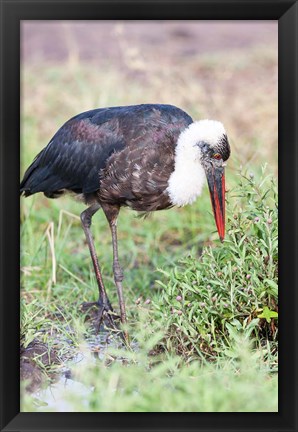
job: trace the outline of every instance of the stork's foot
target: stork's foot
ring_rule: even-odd
[[[93,321],[96,332],[98,333],[102,324],[108,329],[113,331],[120,332],[120,330],[116,322],[120,317],[114,312],[112,307],[109,301],[104,302],[100,300],[94,302],[85,302],[81,304],[81,308],[82,312],[87,313]]]

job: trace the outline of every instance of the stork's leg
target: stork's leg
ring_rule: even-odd
[[[118,254],[117,230],[117,223],[113,223],[110,225],[112,234],[113,252],[113,266],[114,278],[117,289],[120,309],[121,321],[122,323],[126,324],[126,312],[124,299],[123,294],[123,290],[122,283],[124,276],[123,271],[119,263]]]
[[[112,206],[102,205],[103,210],[105,213],[109,223],[111,231],[112,236],[113,254],[113,268],[114,278],[117,289],[118,296],[120,309],[121,321],[124,324],[126,324],[126,312],[124,299],[123,294],[122,282],[124,277],[123,271],[119,263],[118,253],[117,230],[117,219],[119,212],[120,208],[117,206]],[[125,334],[126,338],[128,336]]]
[[[88,208],[80,214],[83,229],[85,233],[86,238],[89,249],[93,264],[96,278],[99,290],[99,299],[97,303],[87,303],[83,304],[83,308],[87,308],[96,305],[99,307],[98,323],[98,330],[105,315],[114,329],[115,325],[111,316],[109,312],[113,312],[113,310],[105,289],[97,256],[92,235],[90,229],[93,215],[99,210],[100,206],[99,204],[94,204]]]

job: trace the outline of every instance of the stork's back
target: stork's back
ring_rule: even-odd
[[[193,121],[191,117],[179,108],[169,105],[146,104],[124,107],[115,107],[91,110],[80,114],[67,121],[57,132],[46,147],[38,154],[26,172],[20,186],[20,192],[26,196],[41,192],[51,199],[60,195],[65,191],[70,191],[79,194],[92,194],[100,189],[100,173],[107,165],[109,159],[115,152],[120,152],[129,146],[139,146],[140,152],[147,147],[162,146],[165,136],[170,136],[174,146],[176,136]]]

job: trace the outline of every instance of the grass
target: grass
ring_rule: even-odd
[[[96,300],[98,291],[79,218],[83,206],[67,197],[50,201],[41,195],[21,200],[21,343],[25,349],[37,340],[47,347],[49,359],[54,351],[58,361],[44,364],[37,355],[35,360],[47,380],[52,380],[55,373],[70,367],[74,375],[88,390],[83,401],[80,392],[66,391],[63,397],[70,411],[277,411],[277,344],[278,328],[277,273],[277,202],[276,179],[277,165],[276,122],[275,53],[261,49],[234,54],[185,59],[185,68],[174,64],[170,74],[154,65],[145,73],[136,73],[131,66],[121,72],[109,65],[103,70],[71,63],[63,67],[55,65],[24,67],[22,73],[23,106],[22,115],[22,172],[62,123],[74,114],[94,107],[145,102],[172,103],[182,107],[196,118],[209,117],[223,119],[230,138],[233,153],[226,170],[227,186],[227,236],[223,245],[218,240],[207,189],[196,203],[190,207],[155,213],[152,217],[140,221],[132,211],[122,208],[118,223],[120,260],[125,272],[124,284],[133,350],[124,350],[115,343],[103,351],[103,360],[93,362],[101,348],[85,343],[94,337],[92,328],[78,308],[82,302]],[[99,212],[94,218],[92,230],[108,293],[113,304],[118,305],[112,274],[112,250],[110,232],[104,215]],[[21,411],[45,411],[54,409],[25,391],[26,382],[22,385]],[[76,356],[83,351],[86,362],[75,364]],[[261,172],[266,160],[269,166],[266,171]]]
[[[242,334],[247,338],[255,337],[255,344],[259,349],[264,348],[264,356],[271,359],[269,367],[277,371],[277,357],[270,354],[276,351],[277,333],[276,320],[278,316],[277,308],[278,298],[278,248],[277,197],[276,184],[270,176],[256,181],[251,173],[251,177],[240,175],[238,187],[230,191],[229,208],[227,215],[228,234],[223,245],[219,247],[210,246],[204,248],[200,260],[190,255],[169,271],[162,271],[165,281],[159,282],[163,291],[158,297],[156,306],[160,313],[160,317],[166,324],[167,332],[166,345],[168,349],[174,349],[186,357],[204,354],[210,361],[220,355],[233,356],[231,349],[238,333]],[[245,208],[241,207],[245,202]]]
[[[238,339],[233,358],[219,360],[215,363],[200,363],[194,360],[186,366],[178,356],[167,355],[162,358],[151,357],[146,354],[149,348],[154,346],[157,340],[156,336],[144,344],[143,339],[144,331],[137,335],[143,346],[136,352],[131,352],[115,350],[106,355],[110,361],[96,363],[90,358],[83,369],[79,366],[72,367],[76,377],[83,385],[84,396],[82,401],[82,392],[64,391],[63,398],[69,411],[122,412],[242,412],[277,411],[277,376],[268,375],[268,371],[264,364],[261,352],[256,351],[252,352],[246,340]],[[51,407],[47,407],[28,394],[23,402],[23,410],[28,411],[52,411]],[[110,359],[120,355],[125,356],[126,365]]]
[[[196,232],[193,212],[199,215],[208,233],[214,231],[213,220],[204,200],[178,214],[174,211],[157,214],[147,220],[137,220],[132,213],[124,212],[120,222],[120,256],[127,267],[125,283],[131,335],[136,351],[129,352],[113,348],[108,349],[104,355],[109,364],[89,362],[80,371],[80,366],[74,367],[79,381],[92,390],[82,406],[79,395],[69,391],[64,396],[71,410],[97,411],[273,411],[277,409],[277,336],[277,236],[276,185],[270,176],[263,180],[239,176],[237,188],[228,193],[228,235],[223,245],[216,239],[216,233],[212,234],[213,242]],[[23,252],[22,301],[22,344],[26,347],[35,339],[47,344],[49,350],[54,349],[61,360],[60,366],[51,365],[54,371],[63,369],[82,348],[84,341],[92,336],[92,327],[88,326],[79,310],[80,302],[97,298],[97,289],[79,222],[72,214],[53,212],[53,225],[61,229],[52,238],[46,234],[52,222],[45,221],[47,209],[41,208],[37,220],[29,212],[23,223],[22,245],[30,243],[32,249]],[[94,225],[96,241],[108,291],[114,304],[117,302],[111,268],[111,249],[109,231],[102,216]],[[23,410],[48,410],[27,394],[23,404]],[[53,279],[53,252],[58,271]],[[124,365],[114,360],[124,356],[127,360]],[[51,377],[51,367],[46,367],[44,372]],[[246,209],[240,208],[240,203],[246,203]],[[258,398],[250,398],[254,392],[258,394]],[[39,236],[30,234],[37,231],[41,232]],[[106,384],[93,387],[95,382]],[[220,382],[227,383],[217,390]],[[103,396],[103,388],[108,389]]]

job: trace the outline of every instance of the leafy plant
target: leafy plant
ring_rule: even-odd
[[[224,243],[219,246],[214,245],[205,247],[199,260],[191,256],[183,260],[171,271],[161,270],[164,279],[157,282],[161,288],[161,295],[156,297],[154,303],[156,313],[167,327],[167,336],[164,342],[167,349],[173,349],[187,357],[198,355],[211,359],[229,352],[234,333],[241,333],[246,337],[254,338],[255,345],[260,347],[277,340],[277,313],[278,246],[277,193],[275,181],[263,173],[259,180],[255,180],[254,175],[241,174],[237,186],[229,192],[227,220],[228,232]]]

